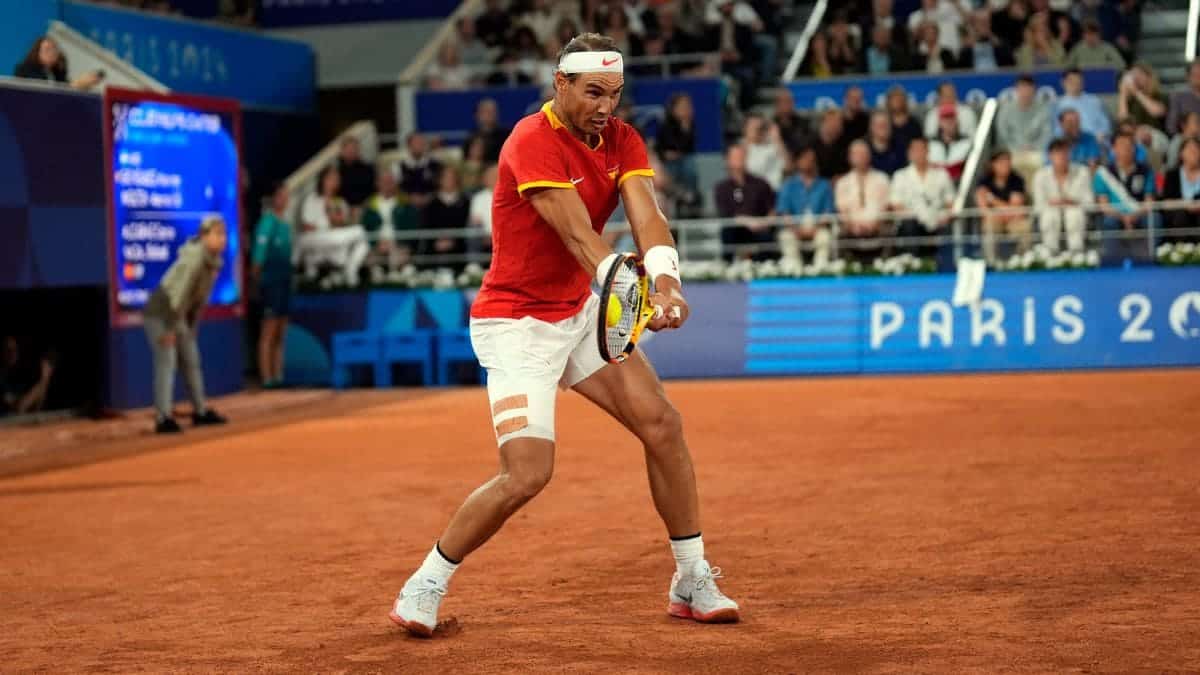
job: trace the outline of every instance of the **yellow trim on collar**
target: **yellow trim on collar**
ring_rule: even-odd
[[[565,125],[557,117],[552,110],[552,101],[548,101],[542,106],[541,110],[549,121],[553,129],[565,128]]]

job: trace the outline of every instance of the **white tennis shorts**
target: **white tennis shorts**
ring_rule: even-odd
[[[551,323],[527,316],[520,319],[471,319],[469,325],[473,348],[480,363],[487,371],[487,387],[498,446],[516,437],[532,437],[555,440],[555,406],[557,390],[573,387],[605,366],[606,362],[601,358],[596,336],[599,299],[593,292],[580,312],[566,319]]]

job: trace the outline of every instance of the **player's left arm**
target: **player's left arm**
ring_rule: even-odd
[[[665,328],[678,328],[686,322],[690,314],[690,309],[683,295],[678,263],[678,254],[665,216],[658,206],[652,177],[644,175],[625,176],[619,188],[633,236],[655,289],[651,299],[651,305],[663,308],[662,314],[653,318],[648,327],[656,331]]]

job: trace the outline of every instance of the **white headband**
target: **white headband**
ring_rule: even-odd
[[[623,73],[623,65],[620,53],[615,51],[588,51],[586,52],[574,52],[564,56],[558,65],[558,70],[566,74],[601,72]]]

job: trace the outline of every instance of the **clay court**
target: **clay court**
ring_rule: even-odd
[[[464,496],[494,471],[496,458],[483,390],[341,395],[209,433],[191,433],[169,444],[150,436],[91,445],[77,454],[82,464],[0,480],[0,669],[9,672],[630,672],[1196,672],[1200,663],[1200,370],[949,377],[675,382],[667,390],[684,414],[697,466],[709,559],[726,570],[722,588],[744,606],[741,625],[701,626],[665,616],[671,557],[648,493],[639,447],[611,421],[573,394],[560,397],[558,466],[550,488],[461,569],[442,608],[446,624],[432,640],[411,639],[386,619],[390,601]]]

